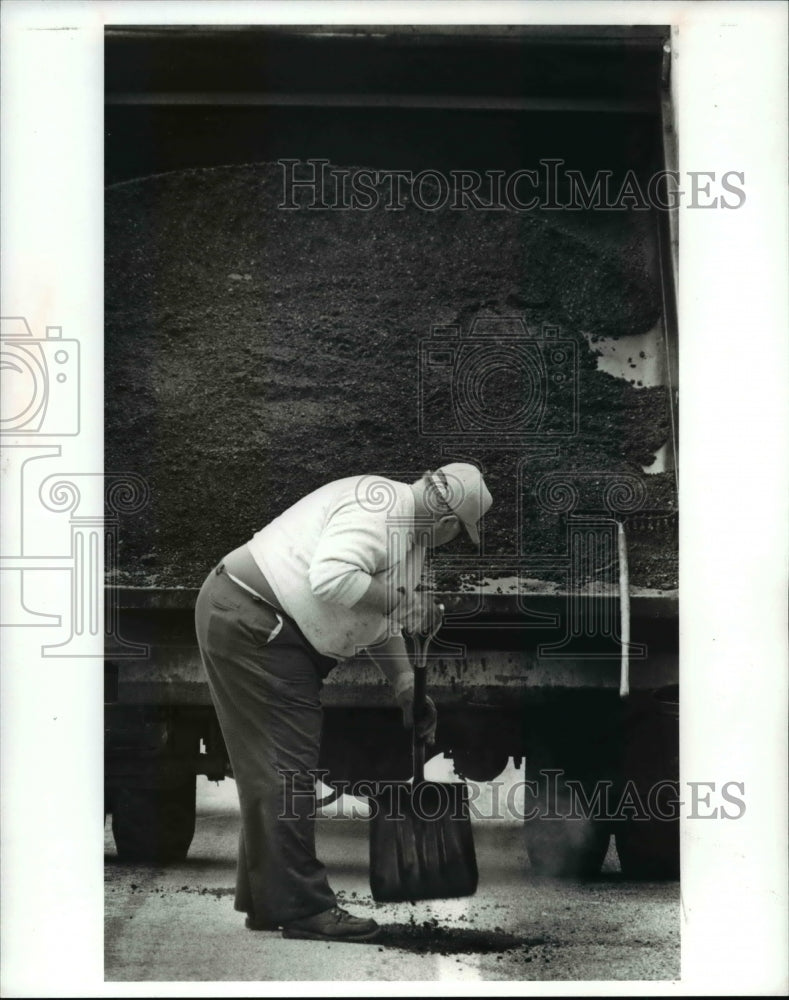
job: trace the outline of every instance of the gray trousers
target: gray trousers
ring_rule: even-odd
[[[195,614],[197,638],[213,701],[226,744],[239,796],[241,816],[235,908],[259,919],[283,924],[336,906],[336,898],[328,884],[325,869],[316,857],[314,818],[314,777],[308,773],[318,767],[322,716],[320,697],[322,679],[336,662],[316,652],[286,616],[278,633],[278,616],[269,605],[253,597],[228,578],[221,565],[209,574],[197,599]]]

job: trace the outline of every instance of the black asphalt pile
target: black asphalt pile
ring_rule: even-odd
[[[381,926],[380,935],[374,942],[380,948],[397,948],[420,954],[435,953],[443,955],[464,954],[485,954],[509,951],[519,948],[528,949],[546,944],[545,938],[523,937],[506,932],[499,928],[490,931],[465,928],[447,927],[440,925],[437,918],[420,922],[413,921],[408,924],[387,924]]]
[[[529,213],[440,210],[432,213],[408,204],[404,211],[281,210],[282,172],[275,163],[176,172],[114,185],[106,193],[106,471],[143,474],[151,486],[149,509],[122,522],[119,565],[108,568],[111,582],[141,586],[196,587],[217,560],[303,494],[331,479],[369,471],[406,479],[448,460],[475,460],[483,467],[497,503],[486,524],[484,554],[522,560],[562,550],[568,512],[547,500],[548,476],[568,478],[579,508],[605,511],[605,490],[618,477],[641,482],[641,507],[653,514],[652,530],[634,529],[630,561],[633,586],[676,587],[674,476],[643,474],[670,433],[667,393],[660,387],[644,388],[598,370],[594,340],[648,332],[660,317],[650,213]],[[464,348],[453,355],[447,347],[447,326],[456,326]],[[522,320],[527,333],[511,332]]]

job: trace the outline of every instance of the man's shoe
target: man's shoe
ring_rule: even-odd
[[[315,915],[294,921],[284,926],[282,936],[288,938],[345,942],[364,942],[373,940],[379,935],[380,927],[374,920],[355,917],[342,908],[336,906]]]
[[[246,915],[245,925],[247,929],[255,931],[276,931],[280,929],[280,924],[263,919],[259,919],[249,914]]]

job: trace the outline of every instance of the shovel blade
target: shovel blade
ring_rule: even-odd
[[[373,898],[379,902],[409,901],[448,898],[472,895],[477,889],[478,873],[472,831],[468,809],[468,789],[465,783],[447,783],[425,782],[414,785],[404,782],[382,785],[373,801],[370,822],[370,881]]]

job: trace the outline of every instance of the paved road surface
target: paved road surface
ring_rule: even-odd
[[[215,785],[199,779],[197,832],[187,861],[168,867],[122,865],[117,861],[108,819],[106,838],[105,978],[109,981],[300,981],[343,980],[379,981],[474,980],[668,980],[679,978],[679,885],[624,882],[612,846],[599,879],[587,883],[538,877],[529,872],[520,823],[489,819],[474,823],[481,886],[474,897],[464,900],[378,905],[369,894],[367,828],[363,819],[324,818],[318,821],[318,849],[342,904],[359,915],[372,914],[385,928],[384,943],[362,945],[284,940],[278,933],[248,932],[233,905],[238,810],[234,782]]]

